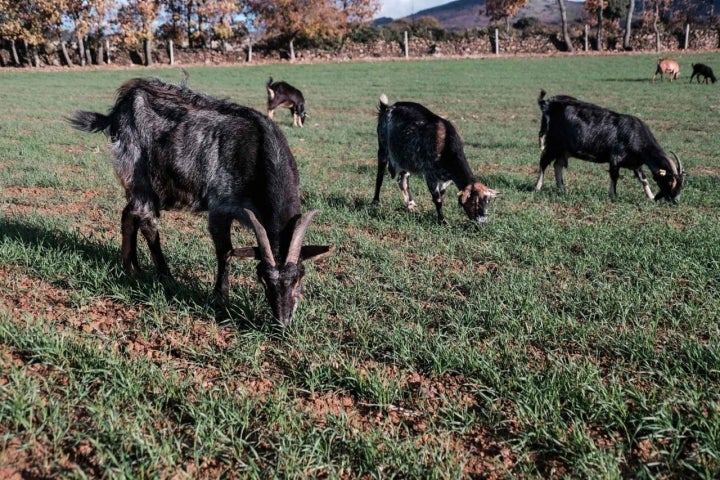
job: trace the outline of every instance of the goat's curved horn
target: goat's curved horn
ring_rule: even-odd
[[[276,266],[269,240],[265,229],[251,210],[247,209],[242,209],[250,221],[257,240],[262,260],[274,267]]]
[[[297,224],[294,230],[288,251],[287,258],[285,263],[288,264],[292,263],[297,264],[300,256],[303,241],[308,227],[314,216],[320,212],[320,210],[312,210],[304,215]]]
[[[670,153],[672,154],[675,159],[677,163],[678,174],[682,176],[683,175],[685,174],[682,164],[679,158],[675,153],[671,151]]]

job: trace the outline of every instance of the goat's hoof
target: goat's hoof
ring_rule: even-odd
[[[163,284],[168,284],[175,283],[175,279],[169,271],[167,272],[162,272],[158,273],[157,277],[159,282]]]
[[[143,271],[138,265],[134,264],[124,264],[123,267],[124,271],[129,275],[136,278],[140,277],[143,275]]]
[[[214,289],[210,294],[208,303],[215,308],[220,309],[226,309],[229,304],[229,294],[226,292],[220,292]]]

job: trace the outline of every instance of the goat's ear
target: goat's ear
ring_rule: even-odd
[[[334,253],[334,246],[311,245],[307,245],[301,247],[300,258],[303,260],[309,260],[316,261],[321,260],[328,257]]]
[[[261,258],[260,251],[258,247],[243,247],[241,248],[236,248],[231,251],[230,256],[235,257],[242,259],[251,259],[260,260]]]

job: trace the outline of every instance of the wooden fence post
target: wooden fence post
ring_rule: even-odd
[[[687,50],[689,45],[689,33],[690,27],[689,22],[687,25],[686,23],[684,42],[684,49]]]
[[[589,28],[588,24],[584,24],[584,51],[589,51]]]
[[[405,58],[409,58],[409,53],[408,38],[408,34],[406,30],[404,33],[404,52]]]
[[[497,27],[495,30],[495,55],[499,55],[499,35]]]
[[[174,57],[174,43],[172,39],[170,39],[168,43],[168,50],[170,66],[175,64]]]

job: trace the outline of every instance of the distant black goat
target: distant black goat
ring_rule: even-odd
[[[569,96],[561,95],[544,99],[546,92],[541,90],[538,101],[542,114],[539,142],[542,150],[537,183],[534,190],[540,190],[543,184],[544,171],[549,164],[554,162],[556,182],[559,189],[564,189],[563,168],[567,168],[569,156],[597,163],[608,163],[610,176],[609,195],[613,200],[616,196],[616,185],[621,167],[631,169],[642,184],[648,198],[658,200],[663,198],[677,203],[684,183],[685,173],[676,155],[677,165],[667,156],[645,123],[636,117],[617,113],[590,103],[583,102]],[[647,165],[661,190],[653,196],[642,166]]]
[[[301,216],[297,166],[282,132],[264,115],[252,109],[197,93],[183,86],[170,85],[155,79],[131,79],[119,88],[115,104],[108,115],[79,110],[69,120],[76,129],[91,132],[103,132],[110,138],[115,172],[125,190],[128,202],[122,213],[122,258],[124,267],[132,273],[140,272],[137,254],[137,234],[140,229],[148,244],[159,274],[169,276],[170,272],[161,249],[157,225],[160,210],[209,211],[209,229],[215,246],[218,268],[214,291],[222,301],[227,301],[229,289],[227,263],[230,257],[253,258],[260,260],[257,271],[274,315],[283,324],[291,323],[301,289],[300,285],[304,272],[302,261],[328,253],[329,246],[302,246],[306,230],[317,210]],[[231,242],[231,225],[235,219],[253,228],[259,246],[233,249]]]
[[[690,78],[690,83],[692,83],[694,77],[697,77],[697,82],[700,83],[701,82],[700,77],[702,76],[704,79],[704,83],[707,84],[709,79],[712,83],[716,83],[717,80],[711,67],[707,66],[708,65],[697,63],[699,64],[691,64],[693,69],[692,74]]]
[[[268,97],[267,104],[268,115],[272,120],[274,117],[274,110],[279,107],[290,109],[293,116],[293,125],[303,127],[304,121],[306,117],[305,106],[305,101],[301,91],[289,84],[283,81],[274,83],[271,76],[266,85]]]
[[[423,175],[432,196],[440,223],[445,223],[445,218],[442,211],[443,198],[447,187],[453,182],[458,189],[459,202],[470,219],[481,223],[486,222],[488,205],[498,193],[476,180],[465,157],[462,141],[452,123],[436,115],[422,105],[411,102],[398,102],[389,107],[387,97],[383,94],[380,98],[377,129],[378,141],[378,165],[373,203],[378,203],[386,166],[393,178],[398,174],[398,183],[408,210],[413,211],[416,205],[409,191],[409,178],[412,173]]]

